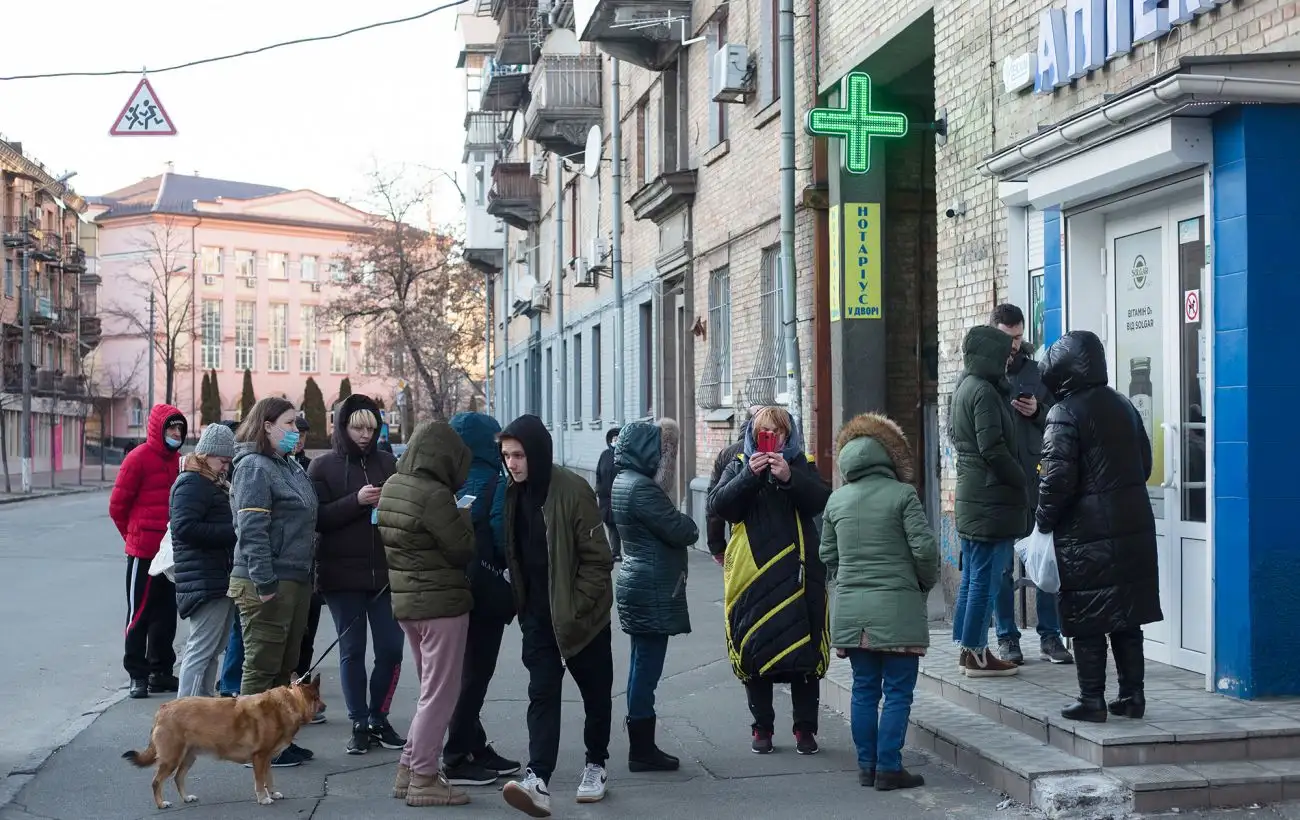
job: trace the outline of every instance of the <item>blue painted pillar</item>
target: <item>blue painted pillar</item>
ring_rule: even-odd
[[[1300,370],[1293,352],[1300,312],[1300,265],[1297,261],[1295,199],[1300,188],[1300,107],[1245,106],[1219,114],[1214,126],[1213,225],[1214,392],[1215,686],[1222,693],[1245,698],[1300,695],[1300,519],[1300,449],[1297,445],[1297,415],[1300,411]]]
[[[1040,341],[1040,350],[1044,350],[1057,340],[1063,334],[1064,282],[1062,272],[1061,215],[1059,206],[1042,210],[1043,226],[1044,271],[1044,339]]]

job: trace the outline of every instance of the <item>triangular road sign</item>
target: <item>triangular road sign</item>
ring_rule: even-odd
[[[177,131],[147,78],[142,77],[131,97],[123,108],[110,132],[114,136],[144,135],[167,136],[176,135]]]

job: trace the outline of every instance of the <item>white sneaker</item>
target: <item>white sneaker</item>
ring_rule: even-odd
[[[533,817],[544,818],[551,816],[550,803],[550,796],[545,782],[530,769],[527,769],[522,780],[507,782],[502,791],[503,797],[510,806]]]
[[[577,791],[576,798],[578,803],[592,803],[602,801],[605,795],[608,775],[604,767],[596,764],[588,763],[585,767]]]

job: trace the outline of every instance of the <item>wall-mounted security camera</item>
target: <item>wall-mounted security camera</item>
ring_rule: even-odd
[[[967,210],[965,201],[954,200],[945,211],[945,216],[950,219],[965,215]]]

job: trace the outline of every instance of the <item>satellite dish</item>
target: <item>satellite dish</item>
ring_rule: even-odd
[[[603,137],[600,125],[593,125],[589,131],[587,137],[584,155],[584,166],[583,173],[590,178],[594,178],[599,174],[602,157]]]

